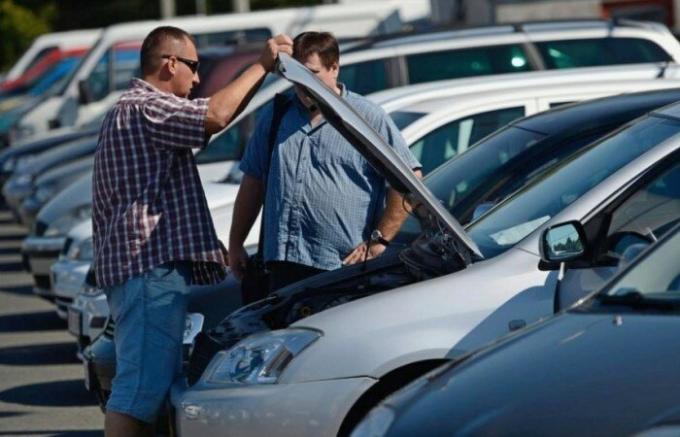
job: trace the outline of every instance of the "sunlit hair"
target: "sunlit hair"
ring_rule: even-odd
[[[324,67],[329,68],[335,64],[339,64],[339,47],[336,39],[330,32],[317,32],[311,31],[309,32],[304,32],[296,36],[294,40],[293,51],[293,57],[300,62],[305,62],[309,56],[316,53],[319,57]]]
[[[171,39],[182,42],[187,40],[191,41],[195,44],[194,38],[185,31],[179,28],[171,26],[161,26],[153,30],[147,35],[142,44],[140,56],[141,71],[143,75],[149,75],[154,73],[161,67],[163,60],[161,51],[167,41]]]

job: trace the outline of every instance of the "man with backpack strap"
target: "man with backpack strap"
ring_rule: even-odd
[[[243,244],[264,202],[262,243],[263,257],[270,274],[270,292],[318,273],[379,256],[397,233],[408,213],[403,209],[401,194],[390,188],[386,188],[384,178],[376,172],[357,150],[326,122],[311,100],[298,88],[275,112],[273,104],[266,107],[261,114],[240,166],[244,174],[236,200],[230,233],[229,250],[230,267],[237,277],[242,279],[249,261]],[[331,34],[323,32],[305,32],[294,38],[293,57],[312,71],[325,84],[349,102],[386,140],[409,166],[419,175],[420,165],[410,152],[398,129],[383,109],[337,82],[339,70],[339,51],[337,42]]]

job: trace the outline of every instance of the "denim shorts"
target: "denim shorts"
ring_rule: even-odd
[[[147,423],[153,423],[167,395],[173,380],[181,373],[182,357],[182,342],[185,323],[191,266],[191,262],[169,262],[128,280],[124,284],[104,289],[115,325],[114,339],[116,355],[116,373],[112,383],[112,391],[106,406],[107,410],[125,414]]]

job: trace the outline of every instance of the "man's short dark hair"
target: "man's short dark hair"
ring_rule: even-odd
[[[293,51],[293,57],[298,61],[303,62],[307,60],[309,56],[316,53],[319,57],[324,67],[329,68],[334,64],[339,64],[339,47],[336,39],[330,32],[317,32],[312,31],[308,32],[304,32],[296,36],[294,40]]]
[[[172,39],[179,41],[189,40],[195,44],[193,37],[185,31],[179,28],[171,26],[161,26],[153,30],[147,35],[142,44],[140,56],[141,71],[143,75],[147,75],[152,74],[158,70],[162,62],[161,56],[166,53],[161,53],[163,45],[167,40]],[[176,53],[167,53],[171,55]]]

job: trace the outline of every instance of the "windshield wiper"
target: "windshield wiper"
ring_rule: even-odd
[[[648,297],[634,289],[623,294],[616,294],[612,295],[606,294],[600,294],[595,297],[602,305],[618,305],[627,306],[633,308],[645,308],[664,309],[671,310],[680,308],[680,300],[674,300]]]

